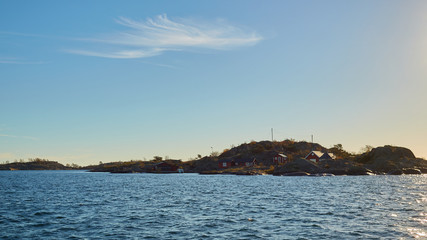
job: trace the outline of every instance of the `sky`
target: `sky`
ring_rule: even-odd
[[[66,164],[90,165],[104,162],[152,159],[154,155],[185,160],[253,141],[271,140],[271,129],[274,129],[274,140],[294,139],[300,141],[314,141],[326,147],[341,143],[345,150],[358,153],[364,146],[395,145],[410,148],[417,157],[427,158],[427,0],[290,1],[131,1],[81,1],[17,1],[0,1],[0,162],[40,157]]]

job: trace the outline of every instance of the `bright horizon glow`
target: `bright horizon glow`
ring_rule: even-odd
[[[235,1],[203,2],[187,0],[182,2],[157,1],[153,2],[128,1],[124,4],[113,1],[83,1],[61,2],[44,0],[34,2],[2,1],[0,7],[0,162],[40,157],[66,164],[88,165],[106,162],[150,159],[155,156],[186,160],[239,145],[245,142],[271,140],[270,129],[274,128],[275,140],[293,139],[309,141],[312,133],[316,142],[327,148],[340,143],[348,152],[358,152],[366,145],[377,146],[392,145],[410,148],[417,157],[427,158],[427,126],[427,80],[427,2],[390,0],[345,2],[336,0],[318,1]]]

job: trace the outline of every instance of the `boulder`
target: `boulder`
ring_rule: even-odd
[[[302,172],[311,173],[317,173],[321,172],[322,169],[314,163],[305,159],[298,159],[279,167],[274,170],[273,174],[276,175],[282,175],[288,173]]]
[[[285,173],[281,175],[283,176],[309,176],[310,174],[306,172],[293,172],[291,173]]]
[[[310,174],[309,176],[317,177],[332,176],[336,176],[334,174],[328,173],[318,173],[314,174]]]
[[[382,172],[387,173],[394,172],[397,170],[402,170],[406,168],[415,168],[419,169],[423,167],[427,166],[427,161],[420,159],[415,158],[415,157],[411,150],[401,147],[392,146],[386,145],[388,146],[379,147],[375,148],[369,152],[361,155],[355,158],[355,161],[376,172]]]
[[[422,174],[422,173],[419,169],[411,168],[406,168],[402,170],[404,174]]]
[[[374,175],[371,170],[368,169],[364,167],[360,166],[353,166],[349,168],[347,172],[348,175]]]
[[[395,169],[390,171],[386,174],[389,175],[402,175],[403,173],[404,172],[400,169]]]
[[[328,169],[323,172],[326,173],[327,173],[335,175],[347,175],[348,173],[346,169]]]

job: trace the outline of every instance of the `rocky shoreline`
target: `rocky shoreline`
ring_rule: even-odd
[[[318,144],[286,140],[282,142],[271,142],[267,141],[246,143],[228,150],[217,156],[205,156],[191,161],[171,160],[162,160],[159,156],[150,161],[142,161],[138,160],[123,162],[102,163],[95,165],[78,168],[63,165],[57,162],[40,159],[27,162],[12,163],[0,165],[0,170],[60,170],[81,169],[93,172],[128,173],[175,173],[179,172],[204,174],[206,175],[217,174],[250,175],[301,176],[325,176],[348,175],[384,175],[421,174],[427,173],[427,160],[415,157],[411,150],[402,147],[390,146],[378,147],[359,155],[349,154],[341,148],[333,148],[327,149]],[[317,162],[310,161],[303,158],[312,150],[333,152],[337,159],[327,159]],[[235,166],[224,168],[218,165],[224,159],[232,159],[237,161],[243,158],[256,159],[256,164],[252,166]],[[286,154],[291,159],[284,164],[273,164],[273,156],[281,152]]]

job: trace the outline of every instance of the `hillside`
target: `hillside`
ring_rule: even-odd
[[[75,166],[65,166],[57,162],[43,159],[32,159],[28,162],[17,162],[0,165],[0,170],[56,170],[85,169],[94,172],[129,173],[139,173],[143,172],[154,173],[177,172],[177,169],[182,169],[187,173],[224,174],[240,174],[244,175],[263,174],[283,175],[300,173],[304,175],[309,174],[359,175],[376,174],[414,174],[427,173],[427,160],[416,158],[410,149],[394,146],[386,146],[374,148],[364,154],[353,155],[345,151],[340,144],[328,149],[319,144],[302,141],[285,140],[281,142],[266,141],[245,143],[233,148],[224,150],[219,156],[205,156],[191,161],[171,160],[164,160],[156,156],[153,160],[147,161],[135,160],[131,161],[106,163],[79,168]],[[304,159],[312,150],[333,153],[337,158],[314,163]],[[224,168],[219,168],[219,162],[224,160],[237,162],[243,159],[256,159],[256,165],[251,167],[235,166]],[[284,153],[289,157],[286,164],[275,165],[272,158],[279,153]]]
[[[27,162],[17,162],[5,164],[1,164],[0,166],[0,170],[67,170],[76,169],[74,168],[65,166],[55,161],[48,161],[50,160],[35,158],[37,159],[31,159]]]
[[[163,161],[178,168],[182,168],[187,173],[224,174],[239,174],[243,175],[262,174],[271,174],[280,175],[293,174],[299,172],[306,174],[322,174],[347,175],[390,174],[416,173],[427,172],[427,160],[416,158],[410,150],[405,148],[392,146],[387,146],[375,148],[366,153],[358,155],[353,155],[345,151],[339,143],[332,148],[328,149],[316,143],[303,142],[298,142],[290,140],[286,140],[281,142],[276,142],[266,141],[245,143],[227,150],[218,156],[206,156],[194,160],[183,162],[179,160],[171,160]],[[92,171],[98,171],[118,173],[145,172],[153,172],[153,165],[162,161],[158,159],[149,161],[135,161],[110,163],[86,167]],[[224,169],[219,168],[218,162],[225,159],[236,161],[247,158],[256,159],[257,164],[252,167],[232,167]],[[318,163],[315,163],[305,160],[304,157],[313,150],[334,153],[336,159],[325,160]],[[278,153],[283,153],[287,155],[289,159],[289,163],[281,165],[273,165],[273,157]]]
[[[228,158],[234,159],[245,158],[256,158],[258,163],[265,165],[271,165],[273,156],[279,153],[285,153],[291,161],[298,158],[305,157],[311,150],[322,151],[328,150],[319,144],[315,143],[309,143],[304,141],[300,142],[289,140],[284,140],[286,141],[278,142],[265,141],[257,142],[253,141],[249,143],[245,143],[233,148],[229,150],[225,150],[219,157],[219,159]]]
[[[219,169],[217,165],[218,161],[225,159],[231,159],[235,161],[246,158],[256,158],[258,167],[252,168],[248,168],[239,171],[256,172],[260,169],[265,169],[265,173],[271,173],[280,175],[297,172],[304,172],[312,174],[321,173],[328,173],[336,175],[356,175],[379,174],[406,174],[427,173],[427,160],[416,158],[412,152],[406,148],[394,146],[386,146],[375,148],[366,153],[357,155],[353,155],[345,151],[340,144],[328,149],[316,143],[300,142],[290,140],[286,140],[281,142],[274,142],[266,141],[246,143],[225,151],[216,158],[212,157],[205,157],[203,160],[204,164],[201,164],[196,161],[192,164],[196,172],[218,173],[234,173],[229,169]],[[318,163],[313,163],[303,159],[311,150],[334,153],[336,159],[325,160]],[[289,163],[282,165],[274,166],[274,170],[270,170],[273,165],[273,157],[278,153],[285,153],[288,157]]]
[[[156,173],[161,171],[156,169],[156,165],[161,163],[165,163],[176,168],[182,168],[183,163],[179,160],[162,160],[158,159],[156,160],[147,161],[135,160],[123,162],[117,162],[105,163],[97,165],[84,167],[92,172],[99,172],[122,173],[140,173],[144,172],[149,173]]]

